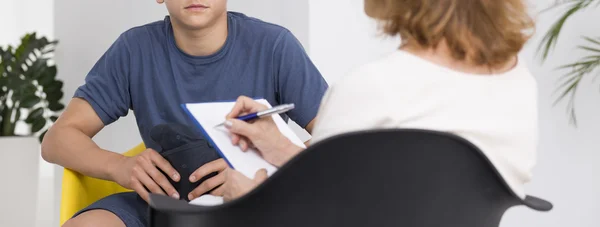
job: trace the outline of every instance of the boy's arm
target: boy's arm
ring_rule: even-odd
[[[126,115],[131,108],[131,102],[129,74],[133,59],[127,40],[127,34],[122,34],[93,67],[86,77],[85,84],[78,88],[66,109],[47,133],[42,144],[42,155],[45,160],[72,169],[85,175],[101,179],[113,181],[126,188],[135,190],[143,199],[148,200],[148,193],[165,194],[178,198],[179,196],[166,177],[170,177],[175,181],[179,181],[179,175],[171,165],[162,156],[152,149],[148,149],[134,157],[126,157],[120,154],[102,149],[91,140],[103,127]],[[161,173],[159,169],[168,174],[168,176]]]
[[[162,156],[152,149],[148,149],[134,157],[126,157],[120,154],[102,149],[95,144],[92,139],[105,125],[87,101],[75,97],[69,104],[65,111],[48,131],[42,143],[42,156],[47,161],[74,170],[87,176],[116,182],[122,186],[136,191],[144,200],[148,201],[149,192],[170,196],[179,199],[177,192],[167,179],[169,177],[175,181],[179,181],[179,175],[173,167]],[[165,176],[157,170],[161,169],[170,175]]]
[[[74,98],[52,127],[48,130],[42,143],[42,156],[46,161],[60,165],[66,168],[72,169],[85,175],[101,179],[114,181],[110,170],[115,170],[116,166],[123,157],[121,154],[104,150],[97,146],[92,139],[104,126],[101,120],[90,105],[84,99]]]
[[[311,134],[321,101],[328,87],[327,83],[308,55],[299,41],[294,37],[292,33],[286,30],[280,35],[275,46],[274,53],[274,68],[276,77],[278,98],[281,103],[294,103],[296,108],[288,113],[289,117]]]
[[[85,78],[85,84],[81,85],[76,91],[73,98],[59,118],[48,131],[42,144],[42,155],[45,160],[77,171],[85,175],[111,181],[108,171],[122,155],[99,148],[91,139],[105,126],[128,114],[130,100],[128,87],[129,79],[130,51],[123,33],[108,49],[95,64]]]
[[[312,135],[314,126],[316,119],[312,119],[314,120],[311,120],[309,124],[305,127],[305,129],[308,133]],[[307,148],[310,145],[311,141],[311,139],[309,139],[305,141],[304,144]]]
[[[309,134],[313,134],[312,133],[316,119],[312,119],[314,120],[311,120],[305,128],[305,129]]]

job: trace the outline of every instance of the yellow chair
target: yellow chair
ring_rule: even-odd
[[[62,190],[60,210],[60,224],[61,226],[78,211],[88,206],[98,200],[112,194],[131,191],[131,190],[122,187],[116,183],[86,176],[72,170],[65,168],[64,170],[62,182]],[[126,156],[134,156],[140,153],[146,149],[144,144],[142,143],[123,154]]]

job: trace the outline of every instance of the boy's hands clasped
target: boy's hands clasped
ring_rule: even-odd
[[[218,174],[206,180],[202,183],[188,195],[180,195],[170,182],[167,177],[169,177],[176,182],[180,182],[180,175],[165,158],[153,149],[147,149],[143,152],[133,157],[123,157],[120,161],[118,168],[114,170],[113,178],[115,182],[124,187],[135,191],[143,199],[148,203],[150,193],[170,196],[178,200],[182,196],[186,196],[190,200],[198,197],[211,190],[211,194],[218,196],[224,196],[225,192],[224,184],[227,177],[225,171],[228,167],[226,163],[223,159],[219,159],[204,165],[199,168],[191,175],[189,179],[184,179],[194,183],[213,172],[218,172]]]

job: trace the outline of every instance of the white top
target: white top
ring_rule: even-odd
[[[470,141],[484,152],[517,195],[524,199],[524,184],[530,180],[536,160],[537,130],[537,83],[522,61],[508,72],[496,75],[478,75],[459,72],[430,62],[404,51],[397,51],[390,55],[359,68],[330,87],[323,100],[314,129],[312,143],[337,134],[354,131],[384,128],[408,128],[433,130],[454,133]]]

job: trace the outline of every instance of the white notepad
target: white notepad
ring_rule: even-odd
[[[262,168],[266,169],[269,176],[275,172],[277,168],[263,159],[257,151],[250,149],[245,152],[238,147],[232,144],[230,134],[225,127],[213,127],[225,121],[226,116],[234,106],[235,102],[211,102],[207,103],[191,103],[182,105],[184,108],[193,119],[198,123],[198,127],[204,132],[206,137],[219,153],[221,157],[227,161],[231,168],[240,172],[252,180],[256,172]],[[288,138],[297,146],[305,148],[304,144],[301,140],[291,129],[281,116],[276,114],[272,116],[282,134]],[[268,101],[264,99],[258,99],[257,101],[269,107],[272,107]]]

